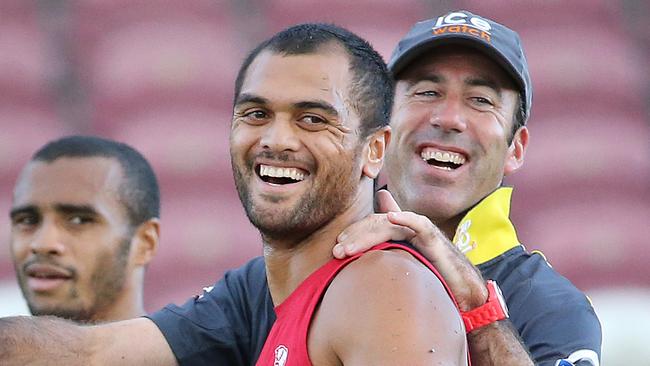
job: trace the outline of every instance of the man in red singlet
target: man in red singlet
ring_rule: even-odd
[[[332,252],[338,234],[347,226],[373,212],[373,181],[383,164],[385,148],[390,137],[389,120],[392,92],[390,77],[381,58],[367,43],[348,31],[331,25],[307,24],[289,28],[263,43],[248,56],[237,80],[230,146],[236,186],[249,218],[262,235],[269,290],[278,316],[259,358],[257,365],[402,365],[467,364],[466,338],[461,317],[443,282],[418,254],[401,245],[385,243],[362,255],[343,260],[333,259]]]

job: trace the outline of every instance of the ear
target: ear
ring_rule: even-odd
[[[529,133],[527,127],[523,126],[516,131],[508,150],[504,167],[504,177],[518,170],[523,165],[525,153],[529,142]]]
[[[391,131],[390,126],[386,126],[376,131],[368,137],[368,142],[364,150],[366,151],[365,155],[364,164],[362,168],[362,173],[369,178],[374,179],[377,177],[383,165],[387,146],[390,141]]]
[[[154,256],[157,250],[159,241],[160,225],[158,217],[153,219],[150,219],[138,226],[133,236],[131,244],[131,255],[134,265],[139,266],[146,266]]]

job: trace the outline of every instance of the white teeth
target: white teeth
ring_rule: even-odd
[[[260,165],[260,176],[265,176],[279,178],[290,178],[294,180],[300,181],[304,180],[305,176],[304,172],[297,168],[290,168],[276,167],[265,165]]]
[[[465,163],[466,161],[465,157],[461,154],[453,152],[446,151],[442,151],[431,148],[424,148],[421,153],[422,159],[426,161],[433,159],[440,162],[451,162],[455,164],[461,165]],[[451,170],[451,168],[448,169]]]

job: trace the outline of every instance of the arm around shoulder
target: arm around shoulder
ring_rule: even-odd
[[[371,251],[345,267],[334,280],[325,294],[318,313],[312,324],[309,339],[310,354],[324,344],[335,353],[340,363],[347,365],[393,365],[397,364],[420,365],[440,364],[445,365],[467,365],[467,344],[460,314],[441,282],[434,273],[405,251],[394,250],[390,251]]]
[[[91,326],[83,326],[53,317],[14,317],[0,319],[0,364],[10,366],[27,365],[102,365],[112,364],[129,365],[176,365],[176,361],[162,334],[153,322],[143,318]]]

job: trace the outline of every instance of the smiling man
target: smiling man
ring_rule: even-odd
[[[328,25],[308,24],[289,28],[260,45],[246,60],[238,77],[230,144],[236,186],[249,219],[262,235],[268,286],[277,317],[256,365],[337,365],[467,363],[466,347],[459,315],[434,270],[408,248],[386,243],[363,255],[343,260],[332,259],[332,248],[341,229],[372,212],[374,180],[383,164],[385,145],[389,137],[388,120],[390,104],[391,84],[381,57],[364,41],[343,29]],[[434,310],[419,314],[428,305]]]
[[[133,318],[144,314],[142,295],[145,266],[154,255],[158,242],[159,191],[155,175],[146,160],[135,150],[124,144],[95,137],[73,136],[51,142],[40,149],[22,171],[15,186],[11,218],[11,252],[20,286],[32,315],[52,315],[82,322],[98,322]]]
[[[378,199],[382,214],[373,215],[345,230],[339,238],[340,246],[336,247],[337,256],[352,254],[385,240],[410,240],[439,269],[458,301],[466,325],[473,364],[480,365],[598,366],[602,332],[590,300],[565,278],[553,270],[540,253],[528,253],[520,243],[514,225],[509,216],[512,188],[503,186],[503,178],[522,168],[529,141],[529,132],[526,126],[532,103],[532,85],[525,56],[517,33],[503,25],[467,11],[454,11],[436,18],[418,22],[398,44],[389,63],[396,85],[394,112],[391,123],[393,133],[387,154],[385,171],[390,191],[378,192]]]

